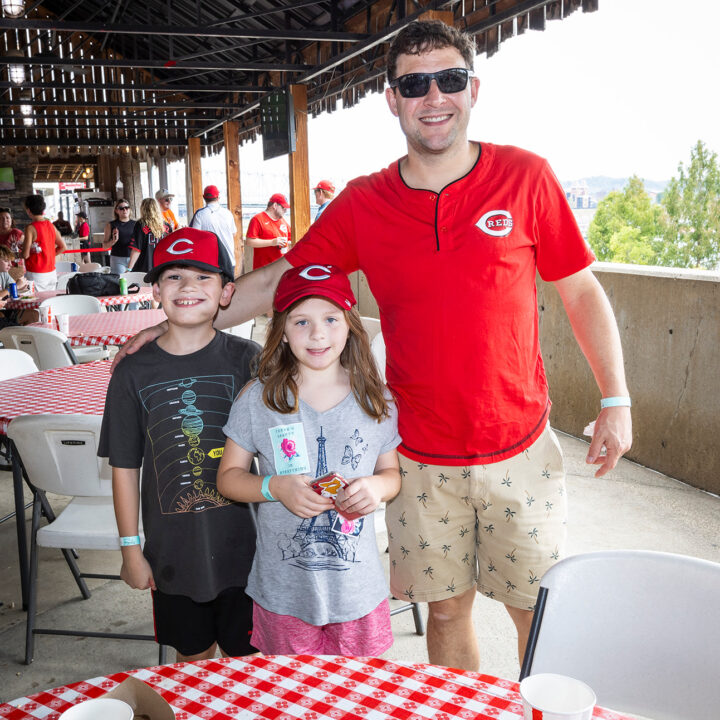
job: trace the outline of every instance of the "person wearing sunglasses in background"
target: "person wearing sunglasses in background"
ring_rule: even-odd
[[[170,226],[172,231],[176,230],[180,227],[177,219],[172,209],[171,205],[175,195],[163,188],[158,190],[155,194],[155,196],[160,208],[164,219]]]
[[[106,224],[104,231],[103,248],[110,248],[110,264],[111,272],[121,274],[128,271],[130,256],[130,245],[133,239],[133,233],[135,225],[129,203],[126,199],[122,198],[116,202],[114,210],[115,219]]]
[[[597,477],[612,469],[631,444],[631,418],[618,329],[607,297],[589,269],[594,257],[581,236],[562,188],[545,160],[518,148],[468,140],[469,115],[478,98],[479,81],[473,74],[474,38],[438,21],[408,23],[394,38],[387,55],[387,102],[407,139],[407,155],[380,172],[351,181],[285,257],[238,279],[232,304],[218,319],[218,327],[234,326],[270,308],[277,281],[288,268],[317,263],[312,272],[319,277],[325,265],[337,265],[347,273],[363,269],[379,308],[387,354],[386,379],[398,406],[402,490],[387,506],[392,594],[414,602],[428,602],[428,656],[432,664],[478,670],[480,652],[471,619],[476,591],[503,602],[517,629],[519,657],[523,657],[540,577],[562,555],[567,510],[562,453],[548,422],[550,400],[539,347],[535,271],[558,289],[577,339],[588,360],[604,399],[586,461],[598,465]]]

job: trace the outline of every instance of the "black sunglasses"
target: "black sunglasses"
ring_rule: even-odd
[[[130,209],[129,206],[117,206],[116,210],[128,210]]]
[[[440,92],[449,94],[461,92],[467,87],[468,79],[475,76],[473,72],[465,68],[452,68],[430,73],[413,73],[400,76],[390,83],[390,87],[399,89],[401,96],[408,98],[416,98],[423,97],[429,92],[432,79],[436,80]]]

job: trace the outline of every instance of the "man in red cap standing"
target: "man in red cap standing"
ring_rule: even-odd
[[[265,211],[260,212],[251,219],[246,235],[246,241],[248,245],[254,248],[253,263],[253,270],[267,265],[280,258],[289,249],[291,238],[290,226],[284,218],[285,212],[290,206],[285,196],[277,192],[270,197]]]
[[[223,244],[231,259],[234,267],[236,263],[235,254],[235,237],[237,233],[237,228],[233,214],[219,203],[219,189],[214,185],[207,185],[203,191],[203,197],[207,205],[197,211],[193,216],[190,223],[190,227],[215,233]]]
[[[335,186],[330,180],[321,180],[313,189],[314,191],[316,203],[319,207],[315,217],[316,222],[334,197],[335,191]]]

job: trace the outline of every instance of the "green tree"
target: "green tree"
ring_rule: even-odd
[[[588,231],[589,242],[598,259],[602,261],[641,264],[658,264],[661,247],[661,219],[662,209],[654,203],[645,190],[641,179],[633,175],[622,191],[612,191],[600,202]]]
[[[660,264],[675,267],[714,269],[720,265],[720,170],[717,153],[711,151],[699,140],[691,151],[690,163],[686,170],[681,162],[678,168],[679,177],[671,179],[662,199],[662,204],[665,209],[662,232],[664,241],[660,256]]]

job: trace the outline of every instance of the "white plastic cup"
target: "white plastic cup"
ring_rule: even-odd
[[[112,698],[97,698],[78,703],[61,714],[59,720],[133,720],[134,716],[134,710],[130,705],[120,700]]]
[[[58,314],[56,317],[58,328],[59,331],[67,336],[69,333],[69,314]]]
[[[582,681],[566,676],[555,674],[543,673],[526,677],[520,684],[520,693],[523,704],[524,720],[590,720],[596,703],[596,696],[592,689]]]
[[[40,322],[45,324],[49,324],[52,316],[50,306],[42,306],[38,308],[40,320]]]

